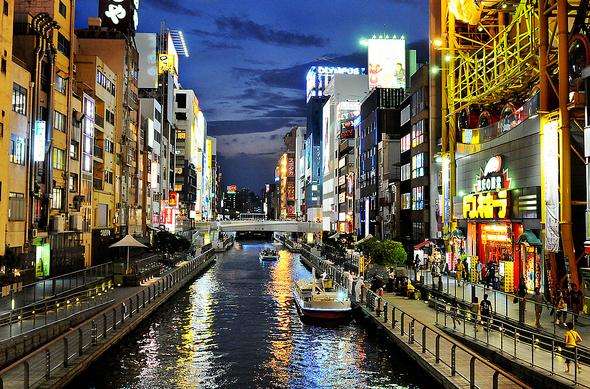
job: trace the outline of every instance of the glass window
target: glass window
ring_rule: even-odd
[[[8,216],[10,221],[21,221],[25,219],[25,203],[24,194],[20,193],[10,192],[9,195],[9,212]]]
[[[27,114],[27,89],[19,84],[13,83],[12,106],[13,111],[20,114],[25,115]]]
[[[425,172],[425,168],[424,163],[425,155],[424,153],[420,153],[418,154],[413,156],[412,159],[412,178],[416,178],[424,176]]]
[[[176,96],[177,107],[180,108],[186,108],[186,94],[182,93],[177,93]]]
[[[421,120],[413,125],[412,128],[412,147],[416,147],[417,146],[424,142],[424,120]]]
[[[411,177],[411,163],[406,163],[408,164],[402,165],[401,170],[401,181],[405,181],[410,179]]]
[[[75,140],[71,140],[70,147],[70,158],[74,160],[78,160],[79,150],[79,142]]]
[[[424,209],[424,188],[425,187],[422,186],[418,187],[412,188],[412,209],[415,210],[420,210]]]
[[[25,140],[23,137],[19,137],[11,134],[9,161],[16,164],[23,165],[25,164],[25,154],[26,150],[25,144]]]
[[[59,11],[60,15],[64,17],[64,18],[67,17],[67,9],[65,4],[61,1],[59,3]]]
[[[54,129],[64,132],[66,131],[66,116],[60,112],[58,111],[54,111],[54,121],[53,125]]]
[[[51,208],[56,209],[60,209],[61,211],[63,204],[63,188],[55,187],[52,191]]]
[[[78,184],[78,174],[72,173],[70,173],[69,180],[69,185],[68,185],[70,193],[71,192],[77,192]]]
[[[53,147],[52,154],[52,166],[55,170],[56,169],[64,170],[65,166],[65,151],[56,147]]]
[[[66,56],[69,57],[70,53],[70,43],[68,39],[63,35],[60,33],[58,33],[58,40],[57,45],[58,51],[59,51]]]
[[[410,150],[410,134],[407,134],[401,138],[401,153],[405,152],[409,150]]]
[[[66,94],[67,86],[67,82],[68,80],[64,78],[59,75],[56,75],[55,82],[55,89],[62,94]]]
[[[403,210],[407,210],[411,208],[411,194],[409,193],[403,193],[401,196],[401,207]]]

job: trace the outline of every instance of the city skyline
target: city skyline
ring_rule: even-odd
[[[376,33],[405,34],[409,48],[419,49],[419,60],[426,61],[428,42],[427,13],[416,15],[416,8],[428,9],[426,0],[413,1],[379,0],[370,2],[361,0],[329,2],[329,7],[338,10],[339,18],[323,18],[327,8],[319,7],[318,12],[308,12],[318,7],[317,2],[307,0],[294,3],[272,2],[262,7],[252,0],[239,2],[215,1],[143,0],[140,7],[138,31],[159,31],[161,21],[165,21],[170,29],[183,30],[191,56],[180,60],[181,82],[185,88],[195,89],[207,117],[209,132],[217,138],[225,185],[236,183],[257,192],[267,182],[274,180],[274,163],[281,152],[283,135],[294,125],[305,125],[305,75],[309,67],[319,63],[346,66],[366,66],[366,48],[359,46],[359,39]],[[98,2],[80,2],[75,22],[78,28],[86,27],[88,17],[96,16]],[[424,19],[418,24],[416,17]]]

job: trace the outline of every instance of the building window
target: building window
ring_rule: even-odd
[[[63,188],[55,187],[52,191],[51,208],[61,210],[63,205]]]
[[[55,89],[62,94],[66,94],[67,86],[67,79],[60,76],[61,75],[56,75],[55,82]]]
[[[411,207],[411,194],[409,193],[403,193],[401,196],[401,209],[406,210],[410,209]]]
[[[175,112],[176,120],[181,120],[186,121],[187,119],[187,114],[183,112]]]
[[[426,238],[425,233],[425,228],[424,223],[420,222],[413,222],[412,225],[412,235],[414,242],[418,242],[421,241]]]
[[[68,186],[70,192],[77,192],[78,184],[78,174],[74,173],[70,173],[69,179]]]
[[[2,58],[0,61],[0,71],[4,74],[6,74],[7,70],[7,62],[5,58]]]
[[[21,221],[25,219],[25,203],[24,194],[20,193],[10,192],[9,195],[9,212],[8,216],[10,221]]]
[[[105,111],[105,120],[112,125],[114,125],[115,121],[115,116],[113,112],[107,109]]]
[[[424,142],[424,120],[421,120],[413,125],[412,128],[412,147],[416,147],[417,146]]]
[[[96,79],[97,83],[107,90],[110,94],[114,96],[115,94],[115,84],[104,75],[101,71],[97,71]]]
[[[65,151],[56,147],[53,147],[52,154],[52,166],[55,170],[56,169],[64,170],[65,166]]]
[[[67,8],[65,4],[61,1],[59,3],[59,11],[60,15],[66,18],[67,14]]]
[[[412,209],[415,210],[420,210],[424,209],[424,188],[425,187],[422,186],[418,187],[412,188]]]
[[[3,11],[4,15],[8,16],[9,12],[9,5],[7,0],[4,0],[3,9]]]
[[[13,83],[12,106],[13,111],[22,115],[26,115],[27,109],[27,89],[24,87],[16,83]]]
[[[110,153],[114,153],[114,143],[109,139],[104,138],[104,151]]]
[[[66,116],[60,112],[58,111],[54,111],[54,121],[53,125],[54,129],[64,132],[66,131]]]
[[[70,55],[70,43],[68,39],[63,35],[60,33],[58,33],[58,40],[57,45],[58,51],[59,51],[67,57],[71,56]]]
[[[107,170],[105,171],[104,172],[104,181],[109,184],[113,184],[113,172]]]
[[[26,154],[25,140],[23,137],[19,137],[11,134],[9,161],[15,164],[24,165],[25,163],[25,152]]]
[[[402,165],[401,170],[401,180],[402,182],[410,179],[411,177],[411,165],[412,164],[408,163],[404,165]]]
[[[70,147],[70,158],[74,160],[78,160],[79,152],[79,142],[74,140],[71,140]]]
[[[401,153],[405,152],[409,150],[410,150],[410,134],[407,134],[401,138],[401,143],[400,148]]]
[[[155,109],[155,120],[160,123],[162,122],[162,115],[161,111],[156,108]]]
[[[416,178],[424,176],[425,172],[425,168],[424,163],[425,156],[423,152],[413,156],[412,159],[412,178]]]
[[[177,107],[180,108],[186,108],[186,94],[182,93],[177,93],[176,96]]]

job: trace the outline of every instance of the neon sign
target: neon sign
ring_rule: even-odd
[[[510,181],[506,170],[503,170],[503,161],[502,157],[498,155],[489,159],[485,166],[481,171],[480,175],[476,177],[475,193],[465,195],[462,200],[463,206],[463,217],[466,219],[503,219],[508,217],[509,195],[508,189],[510,185]]]

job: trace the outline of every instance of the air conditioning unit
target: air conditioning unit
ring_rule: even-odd
[[[69,226],[70,224],[70,230],[78,231],[82,231],[83,229],[83,222],[82,215],[78,213],[75,213],[70,215]]]
[[[50,219],[50,228],[52,232],[55,232],[60,233],[65,231],[65,217],[64,213],[56,216],[52,216]]]

